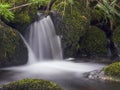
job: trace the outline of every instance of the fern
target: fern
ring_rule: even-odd
[[[111,2],[108,0],[102,0],[101,2],[100,0],[96,6],[101,12],[101,13],[105,15],[102,16],[108,17],[106,18],[112,19],[116,16],[115,15],[119,17],[120,17],[120,14],[115,7],[115,6],[117,2],[117,0],[112,0]]]
[[[5,4],[0,3],[0,14],[5,20],[10,21],[8,20],[13,20],[14,18],[14,14],[8,9],[11,7],[10,4],[5,3]]]

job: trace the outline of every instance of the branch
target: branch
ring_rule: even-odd
[[[51,0],[47,5],[46,7],[45,14],[48,15],[50,11],[51,10],[53,5],[56,1],[57,0]]]
[[[48,3],[47,8],[47,10],[50,11],[53,5],[56,1],[57,0],[52,0]]]
[[[26,3],[28,4],[24,4],[19,6],[14,7],[8,10],[13,10],[24,7],[29,6],[33,3]],[[56,0],[51,0],[49,4],[48,2],[47,9],[47,11],[50,11],[52,7],[52,6]]]
[[[8,10],[13,10],[24,7],[29,6],[33,3],[26,3],[28,4],[24,4],[19,6],[14,7]]]

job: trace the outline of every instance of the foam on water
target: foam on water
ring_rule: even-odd
[[[45,74],[46,72],[47,76],[49,74],[61,73],[65,71],[68,72],[76,72],[83,73],[91,71],[98,69],[99,69],[105,66],[105,65],[93,63],[84,63],[80,62],[82,63],[77,63],[65,61],[49,61],[45,62],[41,62],[29,65],[23,66],[14,67],[8,68],[4,68],[8,70],[23,71],[31,73],[33,73],[36,74],[34,73],[40,74],[38,73],[43,73]]]

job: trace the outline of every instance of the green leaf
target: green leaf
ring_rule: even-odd
[[[115,7],[115,6],[117,2],[117,0],[110,1],[108,0],[101,0],[101,2],[100,0],[96,6],[98,9],[103,15],[104,16],[105,14],[105,18],[108,17],[106,18],[113,19],[115,16],[116,15],[120,17],[120,13],[118,11]]]
[[[15,19],[14,18],[14,14],[12,13],[13,12],[8,9],[11,7],[10,4],[5,3],[5,4],[0,3],[0,15],[3,16],[4,19],[8,21],[11,20]]]

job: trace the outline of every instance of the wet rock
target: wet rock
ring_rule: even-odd
[[[86,73],[85,74],[87,78],[92,79],[99,79],[104,76],[104,72],[100,70],[96,70]]]
[[[18,32],[14,29],[10,27],[4,23],[0,21],[0,67],[4,67],[17,65],[21,65],[26,63],[27,61],[28,56],[27,55],[28,52],[27,51],[26,45],[25,45]]]
[[[65,25],[65,24],[62,18],[59,13],[55,11],[51,11],[50,15],[52,19],[53,23],[55,27],[56,33],[58,35],[62,35],[63,30],[66,28]]]
[[[91,79],[96,80],[109,81],[115,81],[120,82],[120,79],[117,78],[117,79],[106,75],[104,71],[102,70],[95,70],[90,72],[84,73],[84,75],[85,77]]]

